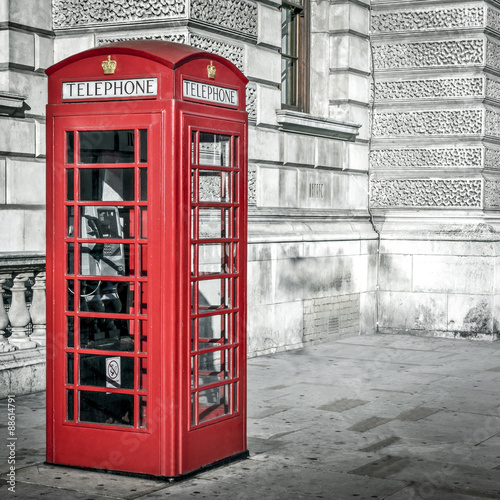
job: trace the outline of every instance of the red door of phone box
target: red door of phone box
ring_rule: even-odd
[[[228,60],[185,45],[164,42],[142,41],[110,44],[75,55],[49,68],[49,99],[47,117],[47,461],[51,463],[168,477],[179,477],[223,460],[246,456],[246,300],[247,122],[244,75]]]

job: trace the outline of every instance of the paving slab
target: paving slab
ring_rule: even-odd
[[[190,479],[174,483],[56,466],[44,464],[45,442],[45,393],[16,397],[16,431],[17,435],[16,494],[8,493],[5,473],[8,469],[6,449],[7,429],[1,420],[6,414],[5,400],[0,402],[0,498],[74,498],[78,500],[187,498],[259,500],[263,498],[280,499],[322,498],[332,500],[365,499],[404,500],[414,499],[455,500],[500,499],[500,417],[498,391],[500,384],[500,342],[480,343],[467,340],[424,338],[401,335],[360,336],[248,360],[248,443],[250,458],[203,473]]]

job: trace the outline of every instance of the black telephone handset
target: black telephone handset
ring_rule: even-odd
[[[125,261],[124,248],[123,244],[98,242],[100,243],[82,243],[81,268],[82,274],[86,275],[109,276],[121,276],[125,275]],[[114,207],[92,206],[82,208],[81,222],[83,238],[97,238],[102,239],[111,238],[115,239],[124,237],[120,221],[118,208]]]

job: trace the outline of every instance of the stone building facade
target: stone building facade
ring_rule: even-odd
[[[13,387],[22,378],[30,391],[43,387],[43,322],[38,313],[43,304],[44,268],[44,187],[46,77],[43,69],[76,52],[118,40],[154,39],[186,43],[225,56],[248,76],[249,161],[248,336],[251,356],[346,336],[384,331],[496,339],[500,314],[500,224],[500,3],[494,0],[465,2],[378,0],[13,0],[0,4],[0,228],[0,285],[5,290],[0,316],[0,377]],[[307,11],[307,78],[301,81],[308,98],[306,110],[282,105],[282,8],[292,8],[301,3]],[[19,376],[13,377],[11,367],[19,365]]]

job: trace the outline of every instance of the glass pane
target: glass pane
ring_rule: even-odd
[[[142,129],[140,130],[139,131],[139,162],[142,163],[147,163],[147,131],[146,129]]]
[[[139,390],[147,390],[147,382],[148,366],[148,362],[147,358],[140,358],[139,361],[140,372],[139,377]]]
[[[84,164],[121,163],[134,163],[135,159],[134,150],[134,130],[97,130],[95,131],[85,131],[79,132],[80,150],[80,163]]]
[[[297,87],[297,67],[296,60],[283,57],[282,60],[281,76],[282,94],[282,103],[294,106],[298,103],[296,101]]]
[[[147,239],[147,207],[141,207],[140,210],[140,238],[145,239]]]
[[[198,379],[199,387],[225,380],[229,378],[229,367],[228,360],[229,352],[227,349],[223,351],[217,351],[204,353],[197,356],[198,360]]]
[[[198,305],[200,313],[204,310],[225,308],[230,306],[229,279],[219,279],[217,280],[206,280],[198,282],[198,301],[199,301]]]
[[[139,169],[140,177],[140,196],[139,200],[142,201],[147,201],[148,197],[147,196],[148,181],[147,170],[148,169],[143,168]]]
[[[229,238],[229,229],[228,225],[229,219],[229,214],[228,210],[215,208],[199,208],[199,239],[224,238]]]
[[[217,134],[200,132],[199,147],[199,165],[216,166],[229,166],[230,153],[230,136]]]
[[[67,320],[67,347],[72,348],[74,347],[74,318],[72,317],[68,317]]]
[[[67,416],[66,420],[69,421],[74,421],[74,392],[72,389],[68,389],[67,391],[66,389],[67,401]]]
[[[71,275],[74,274],[74,249],[75,247],[73,243],[68,243],[67,246],[67,274]]]
[[[66,286],[67,292],[67,311],[74,311],[74,280],[67,280],[67,288]]]
[[[66,200],[69,201],[74,201],[74,170],[72,169],[67,169],[66,172]]]
[[[129,207],[93,206],[80,207],[80,237],[87,239],[96,238],[108,238],[112,239],[133,238],[133,224],[131,224],[131,219],[133,222],[133,208]]]
[[[148,304],[147,297],[148,287],[148,283],[144,282],[145,283],[139,283],[138,286],[139,308],[138,314],[147,314]]]
[[[196,157],[196,136],[197,132],[192,132],[191,139],[191,163],[193,164],[197,164]]]
[[[200,391],[198,395],[198,421],[201,423],[230,413],[228,385]]]
[[[83,280],[80,283],[80,311],[85,312],[108,313],[115,314],[119,313],[124,314],[133,314],[134,308],[134,283],[105,281]]]
[[[238,382],[235,382],[233,385],[233,413],[239,412],[238,411]]]
[[[85,243],[79,244],[80,252],[80,274],[87,276],[131,276],[131,248],[133,245],[126,244],[106,243]]]
[[[148,336],[147,321],[139,321],[139,325],[140,345],[140,352],[146,353],[148,350]]]
[[[80,318],[79,322],[80,330],[80,347],[87,349],[112,350],[115,351],[127,351],[132,352],[134,349],[134,335],[130,328],[134,324],[127,320],[116,318]]]
[[[294,7],[282,6],[282,40],[281,44],[282,54],[295,57],[297,54],[297,14]]]
[[[70,206],[66,208],[67,212],[67,237],[71,239],[74,235],[74,206]]]
[[[199,254],[198,259],[198,276],[202,276],[212,274],[218,274],[226,272],[223,260],[223,250],[224,244],[200,244],[198,247]]]
[[[147,396],[139,396],[139,427],[142,428],[146,428],[147,424]]]
[[[73,383],[74,385],[74,353],[67,353],[67,383],[72,385]]]
[[[109,356],[94,354],[79,354],[79,368],[80,374],[79,381],[80,385],[100,387],[129,389],[133,389],[134,385],[134,357]]]
[[[229,183],[229,176],[227,171],[199,170],[199,189],[198,200],[201,202],[230,202]]]
[[[67,131],[66,134],[66,142],[67,146],[66,151],[66,163],[69,164],[74,164],[74,132],[72,131]]]
[[[107,168],[95,169],[80,169],[80,200],[85,201],[134,201],[134,169],[113,168],[105,169]]]
[[[134,399],[133,395],[114,393],[83,391],[79,391],[79,421],[84,422],[130,426],[134,426]]]
[[[198,349],[201,350],[213,347],[218,344],[220,345],[228,343],[229,337],[229,315],[214,315],[216,316],[199,317],[199,336]]]
[[[148,252],[148,246],[146,245],[140,245],[139,248],[140,265],[139,266],[139,276],[143,277],[147,277],[148,273],[147,274]]]

